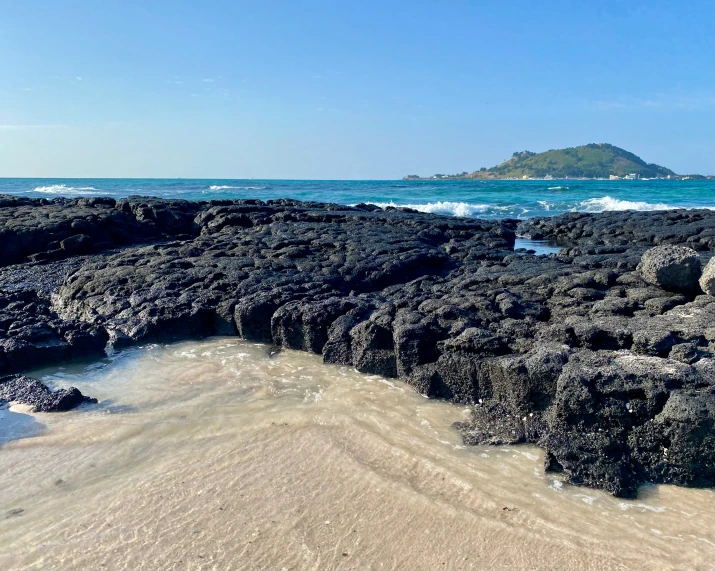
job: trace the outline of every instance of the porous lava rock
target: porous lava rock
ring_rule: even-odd
[[[701,276],[699,280],[699,284],[703,292],[708,295],[715,297],[715,256],[707,264],[704,268]]]
[[[696,289],[701,273],[700,259],[697,252],[691,248],[674,245],[661,245],[648,250],[644,253],[637,268],[642,278],[647,282],[667,290],[690,292]]]
[[[31,405],[34,412],[61,412],[70,410],[84,403],[96,403],[97,399],[85,396],[75,387],[65,388],[52,391],[44,384],[36,379],[21,375],[11,375],[0,379],[0,400]]]
[[[705,261],[715,250],[715,212],[708,210],[567,215],[526,221],[452,218],[403,209],[278,200],[186,202],[134,197],[118,201],[0,199],[0,234],[29,238],[0,268],[0,371],[6,374],[71,359],[97,358],[105,348],[227,334],[322,355],[323,361],[406,381],[425,395],[473,405],[473,419],[458,426],[470,444],[534,442],[546,449],[547,469],[564,471],[573,483],[605,488],[617,495],[631,497],[645,481],[712,487],[712,387],[715,382],[715,298],[690,287],[645,279],[649,274],[637,269],[647,251],[663,245],[684,246]],[[558,254],[539,256],[513,250],[516,233],[539,235],[562,246]],[[15,229],[7,212],[22,208],[23,230]],[[34,235],[29,220],[52,220]],[[102,224],[112,231],[112,239],[98,242]]]

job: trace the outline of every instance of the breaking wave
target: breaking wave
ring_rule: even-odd
[[[458,202],[454,201],[442,201],[421,203],[371,202],[369,203],[384,208],[390,207],[415,209],[420,212],[447,215],[458,217],[479,217],[494,218],[513,217],[521,219],[533,216],[546,216],[568,212],[574,212],[597,213],[607,211],[623,211],[627,210],[644,211],[666,210],[684,208],[663,203],[651,203],[643,201],[631,201],[618,199],[608,196],[599,198],[592,198],[580,201],[550,201],[540,200],[533,203],[498,204]]]
[[[33,192],[48,194],[69,195],[67,194],[84,195],[92,195],[97,193],[98,189],[90,186],[86,187],[71,187],[64,184],[57,184],[59,185],[40,186],[35,188]]]
[[[616,199],[609,196],[599,198],[593,198],[581,202],[575,209],[582,212],[595,213],[606,211],[634,210],[641,211],[666,210],[678,208],[664,203],[651,203],[640,201],[631,201]]]
[[[556,186],[552,187],[548,187],[548,190],[569,190],[569,187],[567,186]]]
[[[264,190],[268,187],[262,186],[242,186],[220,185],[213,185],[209,186],[209,190],[215,190],[237,189],[244,190]]]
[[[438,214],[443,214],[461,217],[468,217],[483,213],[489,210],[496,209],[507,209],[511,207],[501,207],[489,204],[471,204],[463,202],[459,202],[439,201],[439,202],[420,204],[397,204],[393,202],[373,202],[369,203],[384,208],[390,207],[403,208],[410,208],[420,212]]]

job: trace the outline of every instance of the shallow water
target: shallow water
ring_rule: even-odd
[[[516,250],[520,249],[533,250],[534,255],[539,255],[558,254],[563,247],[554,245],[551,241],[522,238],[518,237],[515,240],[514,249]]]
[[[13,406],[15,438],[26,428],[33,435],[0,443],[0,569],[713,569],[715,560],[715,492],[666,486],[644,487],[637,501],[619,500],[599,491],[569,486],[543,473],[541,450],[528,446],[492,448],[464,447],[450,424],[467,416],[467,408],[425,399],[403,383],[320,363],[320,356],[276,349],[228,338],[128,350],[99,363],[36,372],[55,386],[75,385],[101,402],[69,413],[28,415],[27,410]]]

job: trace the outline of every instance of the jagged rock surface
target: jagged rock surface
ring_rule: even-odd
[[[649,247],[666,244],[687,246],[697,251],[715,251],[715,218],[711,210],[703,209],[686,210],[682,209],[664,211],[614,211],[597,214],[581,213],[570,213],[554,217],[529,219],[521,223],[518,230],[519,235],[536,239],[553,240],[567,247],[577,243],[580,247],[605,246],[630,246],[636,244],[645,245]]]
[[[74,387],[52,391],[44,384],[36,379],[20,375],[14,375],[0,378],[0,401],[16,402],[33,406],[33,412],[61,412],[70,410],[84,403],[96,403],[97,399],[87,397]]]
[[[178,200],[164,200],[146,197],[133,197],[117,201],[108,197],[97,197],[76,199],[56,198],[52,200],[17,197],[0,195],[0,267],[16,263],[53,260],[105,250],[119,246],[142,243],[171,236],[191,235],[194,231],[193,220],[199,208],[198,203]]]
[[[697,290],[701,271],[701,264],[697,251],[686,247],[668,244],[668,245],[657,246],[646,251],[642,257],[637,269],[644,280],[650,284],[670,290],[688,292]]]
[[[703,292],[711,296],[715,296],[715,258],[712,258],[705,267],[699,280],[699,284]]]
[[[546,449],[547,469],[564,470],[574,483],[603,487],[618,495],[630,496],[643,481],[713,486],[711,389],[715,383],[715,298],[690,291],[674,292],[644,280],[637,268],[645,251],[660,243],[688,244],[706,262],[715,250],[715,211],[573,215],[522,222],[448,218],[400,209],[296,202],[291,200],[190,203],[133,198],[103,208],[119,210],[131,226],[147,224],[149,245],[129,247],[87,257],[1,268],[0,370],[27,370],[27,351],[36,346],[46,362],[99,353],[107,341],[117,349],[135,343],[214,335],[231,335],[321,354],[325,362],[352,366],[363,372],[401,378],[428,396],[475,404],[473,421],[460,426],[468,443],[537,442]],[[513,252],[515,233],[560,240],[564,248],[558,255],[536,256]],[[67,217],[98,207],[71,201]],[[56,208],[56,204],[35,204],[26,208]],[[640,411],[628,413],[627,402]]]

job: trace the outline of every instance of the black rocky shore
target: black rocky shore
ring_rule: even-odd
[[[106,348],[226,334],[323,355],[324,362],[351,366],[362,372],[403,379],[425,395],[474,405],[471,421],[456,425],[469,444],[534,443],[545,449],[545,469],[564,473],[572,483],[603,488],[620,497],[634,497],[643,482],[715,486],[715,262],[702,270],[715,252],[715,210],[573,214],[525,221],[461,219],[362,204],[355,207],[284,200],[264,202],[256,200],[193,202],[142,197],[37,200],[0,195],[0,375],[0,398],[20,392],[33,380],[14,374],[69,360],[103,357]],[[541,256],[513,249],[516,235],[549,240],[563,248],[556,254]]]

